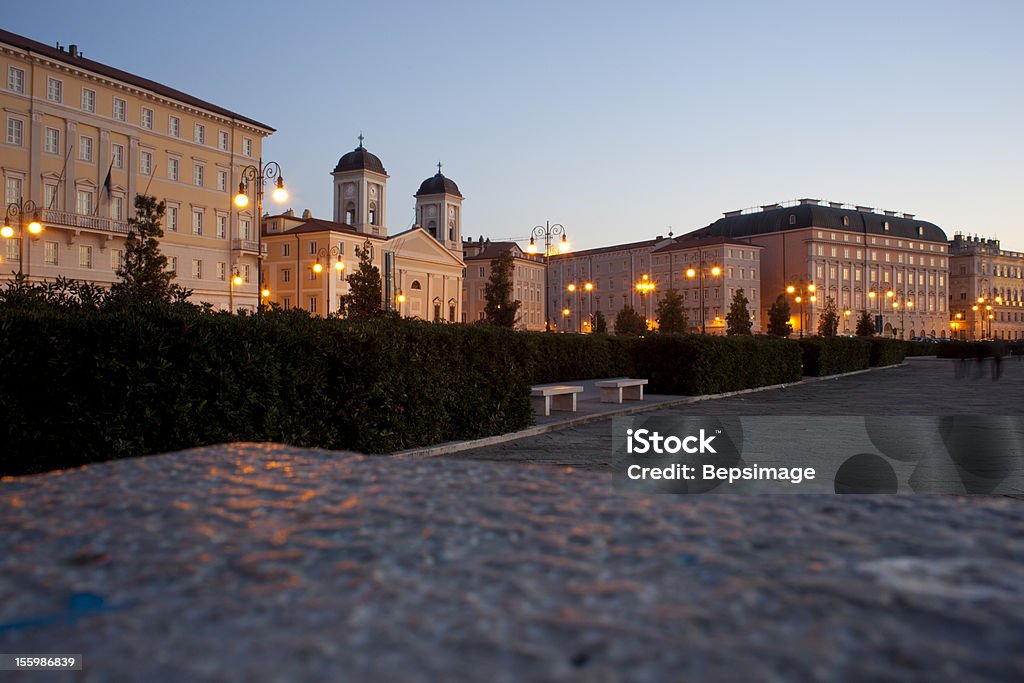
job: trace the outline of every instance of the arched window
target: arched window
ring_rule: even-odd
[[[448,300],[449,314],[449,318],[448,318],[450,322],[455,322],[456,310],[456,303],[453,298]]]
[[[356,219],[355,217],[356,215],[355,204],[352,202],[348,202],[346,206],[345,213],[345,224],[353,225]]]
[[[428,232],[436,239],[438,238],[437,231],[437,224],[435,220],[431,220],[428,224]]]
[[[371,225],[377,225],[377,210],[375,204],[371,204],[369,208],[368,216],[368,220]]]
[[[455,236],[454,221],[450,221],[448,225],[448,237],[449,241],[455,241]]]
[[[439,297],[434,297],[433,302],[434,315],[433,320],[438,323],[441,319],[441,301]]]
[[[797,219],[795,214],[790,214],[789,217],[789,224],[792,225],[796,225]]]
[[[842,223],[844,227],[848,227],[849,225],[849,217],[847,216],[843,216],[842,221]]]
[[[411,290],[421,290],[421,286],[420,282],[418,280],[414,281],[413,281],[410,287]]]

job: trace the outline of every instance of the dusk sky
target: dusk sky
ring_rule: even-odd
[[[294,208],[331,218],[331,171],[340,156],[356,146],[359,132],[390,173],[388,219],[392,234],[412,224],[415,189],[442,164],[464,193],[464,237],[525,238],[533,226],[546,220],[565,224],[574,247],[585,248],[694,230],[732,210],[805,196],[910,212],[945,229],[1001,238],[1004,247],[1024,252],[1024,225],[1019,212],[1024,172],[1023,3],[986,1],[790,2],[387,2],[371,2],[180,2],[171,4],[52,2],[24,5],[4,16],[2,27],[45,43],[77,43],[88,57],[176,87],[278,128],[264,146],[264,159],[281,162]]]

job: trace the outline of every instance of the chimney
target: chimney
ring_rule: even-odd
[[[762,211],[766,211],[774,209],[780,208],[779,204],[777,203],[773,203],[775,204],[761,205],[761,207]]]
[[[303,210],[302,217],[304,219],[308,219],[312,218],[312,214],[311,212],[308,208]]]
[[[859,205],[855,207],[857,211],[870,212],[874,212],[874,207],[862,206]]]
[[[832,208],[842,208],[843,204],[840,202],[833,202],[829,201],[829,207]]]
[[[897,212],[895,211],[885,210],[884,213],[887,216],[897,216]]]
[[[283,215],[291,217],[295,216],[294,215],[294,209],[290,208],[284,212],[283,211]]]
[[[724,217],[729,217],[738,216],[742,214],[742,210],[732,210],[734,211],[729,211],[724,213]]]
[[[904,213],[903,216],[905,218],[909,219],[913,219],[915,215],[913,214],[908,213]]]
[[[69,52],[71,57],[77,57],[78,55],[77,45],[75,44],[69,44]]]
[[[809,198],[804,198],[799,200],[800,205],[818,205],[821,200]]]

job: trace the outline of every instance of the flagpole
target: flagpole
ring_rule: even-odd
[[[68,147],[68,152],[65,158],[63,167],[57,183],[58,191],[65,178],[65,176],[68,162],[71,154],[74,148],[70,143]],[[48,208],[52,210],[56,208],[54,205],[56,204],[59,192],[60,191],[54,193],[53,197]]]

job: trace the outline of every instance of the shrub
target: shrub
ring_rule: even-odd
[[[906,343],[900,340],[888,339],[880,337],[873,337],[867,340],[871,343],[870,364],[872,367],[898,364],[903,362],[906,354]]]
[[[906,353],[907,356],[933,356],[937,355],[939,343],[935,342],[918,341],[916,342],[911,341],[909,342],[904,342],[907,350]]]
[[[529,373],[532,383],[538,384],[630,375],[634,372],[631,349],[637,342],[635,338],[609,336],[600,334],[585,335],[528,332],[520,334],[526,345],[529,356]]]
[[[492,435],[525,427],[530,421],[528,348],[512,332],[479,326],[457,326],[398,320],[354,321],[313,318],[301,311],[273,311],[257,316],[238,316],[183,306],[132,307],[111,313],[85,309],[1,309],[0,319],[0,414],[4,414],[0,474],[21,474],[229,441],[267,441],[376,453],[452,440]]]
[[[809,376],[825,376],[864,369],[869,366],[871,346],[867,340],[855,337],[816,337],[811,337],[799,340],[803,359],[803,374]]]
[[[638,341],[632,349],[636,376],[650,379],[649,390],[653,393],[693,395],[724,392],[796,381],[801,377],[800,346],[786,340],[748,336],[654,335]]]

